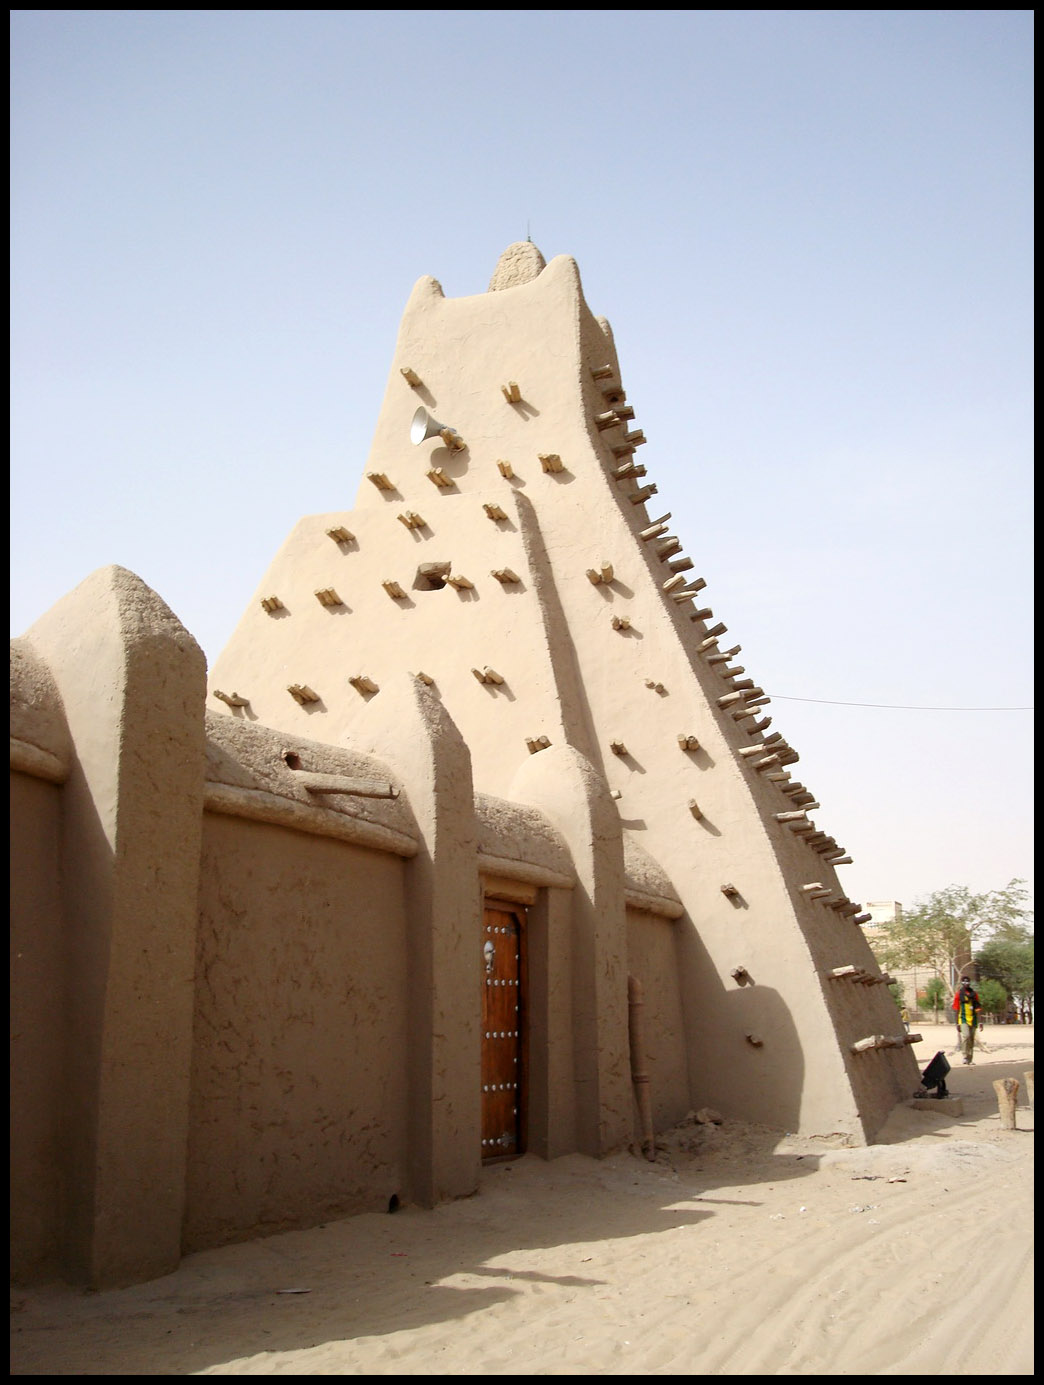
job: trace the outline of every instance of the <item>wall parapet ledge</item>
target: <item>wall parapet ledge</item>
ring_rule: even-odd
[[[37,746],[15,737],[10,736],[10,768],[54,784],[64,784],[69,774],[70,765],[69,761]]]
[[[206,783],[204,791],[204,810],[211,813],[242,817],[315,835],[335,838],[407,858],[415,856],[418,850],[418,839],[389,827],[330,808],[309,805],[262,790],[211,782]]]
[[[625,884],[625,903],[628,908],[657,915],[673,921],[682,917],[685,913],[685,906],[675,899],[663,896],[650,894],[633,888]]]
[[[540,886],[569,889],[573,889],[577,883],[575,877],[530,862],[488,854],[480,849],[478,853],[478,868],[480,874],[493,875]]]

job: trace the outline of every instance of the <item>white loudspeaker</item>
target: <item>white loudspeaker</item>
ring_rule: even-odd
[[[458,449],[464,445],[456,430],[434,419],[422,405],[416,411],[411,422],[410,437],[412,443],[416,446],[437,435],[449,446]]]

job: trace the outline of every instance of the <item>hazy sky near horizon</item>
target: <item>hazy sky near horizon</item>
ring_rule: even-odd
[[[450,297],[484,292],[501,250],[530,234],[545,256],[573,255],[592,311],[610,319],[657,501],[708,583],[706,596],[802,760],[793,769],[823,806],[813,814],[855,857],[839,874],[852,899],[906,902],[954,883],[985,891],[1032,872],[1032,458],[1032,11],[498,10],[12,11],[12,636],[98,567],[127,566],[163,597],[214,661],[297,518],[352,506],[385,388],[401,314],[414,281],[431,273]]]

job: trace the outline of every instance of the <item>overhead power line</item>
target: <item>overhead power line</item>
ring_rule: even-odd
[[[775,699],[829,705],[875,708],[897,710],[975,712],[1034,711],[1033,706],[997,707],[965,707],[917,706],[902,704],[885,704],[839,701],[796,697],[770,693],[766,695]]]

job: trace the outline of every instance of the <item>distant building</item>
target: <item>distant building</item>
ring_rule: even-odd
[[[899,988],[901,1001],[907,1008],[912,1018],[917,1013],[926,1018],[933,1013],[930,1007],[921,1006],[918,1002],[918,995],[933,978],[940,978],[949,989],[955,987],[960,976],[973,974],[969,955],[965,958],[961,958],[950,976],[944,975],[937,967],[927,964],[917,965],[904,969],[889,967],[889,973]],[[897,900],[866,901],[864,908],[871,918],[863,925],[863,932],[878,962],[882,964],[882,936],[884,927],[903,918],[903,905]]]

